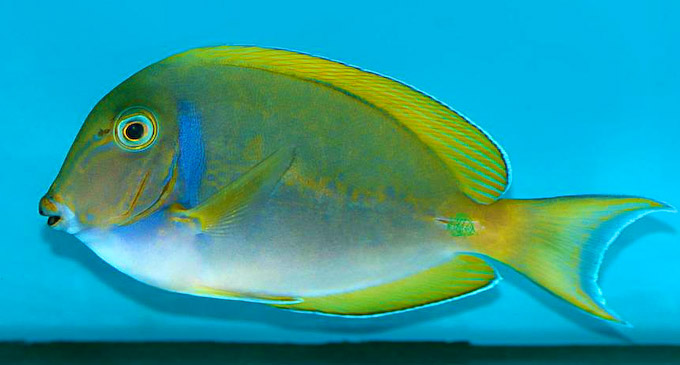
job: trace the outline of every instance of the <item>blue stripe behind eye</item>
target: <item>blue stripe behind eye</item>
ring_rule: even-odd
[[[199,191],[202,179],[205,169],[205,153],[202,134],[201,117],[193,104],[186,101],[180,101],[178,105],[179,137],[179,176],[184,184],[184,192],[183,203],[188,205],[188,209],[199,204]]]

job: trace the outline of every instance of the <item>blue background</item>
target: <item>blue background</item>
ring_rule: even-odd
[[[463,112],[493,135],[511,157],[514,175],[510,197],[523,198],[583,193],[637,194],[680,205],[679,179],[680,93],[680,1],[522,1],[413,2],[409,4],[358,2],[217,2],[187,1],[147,3],[127,1],[110,4],[98,1],[67,5],[58,2],[3,1],[0,5],[0,101],[2,125],[0,188],[4,195],[0,255],[0,340],[200,340],[302,342],[381,340],[468,340],[478,344],[680,343],[679,216],[665,213],[643,219],[625,231],[605,257],[600,283],[611,307],[636,327],[624,328],[590,318],[549,295],[508,270],[501,270],[505,280],[495,289],[461,301],[394,316],[359,321],[291,313],[253,304],[188,297],[145,286],[113,270],[73,237],[46,229],[45,218],[37,215],[37,202],[54,178],[77,131],[92,106],[119,82],[152,62],[192,47],[227,44],[250,44],[292,49],[332,58],[386,74],[414,85]]]

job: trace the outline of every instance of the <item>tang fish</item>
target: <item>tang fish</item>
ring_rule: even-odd
[[[506,264],[558,297],[599,318],[621,322],[607,307],[596,282],[603,252],[625,226],[652,211],[674,211],[668,204],[633,196],[573,196],[528,200],[500,199],[511,183],[508,157],[494,140],[476,124],[437,100],[401,82],[334,61],[285,50],[234,46],[195,49],[169,57],[136,73],[105,96],[88,115],[54,183],[38,205],[50,226],[74,235],[115,268],[143,282],[178,293],[257,302],[291,310],[343,316],[374,316],[408,310],[468,296],[490,288],[500,279],[493,266]]]

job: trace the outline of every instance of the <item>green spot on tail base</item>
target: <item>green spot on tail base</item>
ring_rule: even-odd
[[[469,216],[463,213],[458,213],[456,216],[449,219],[446,224],[446,229],[450,232],[451,236],[458,237],[466,237],[471,236],[475,234],[475,228],[474,223]]]

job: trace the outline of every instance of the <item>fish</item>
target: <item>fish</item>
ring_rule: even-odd
[[[604,253],[623,228],[647,214],[661,211],[676,212],[670,205],[643,197],[610,195],[581,195],[534,199],[503,199],[511,181],[509,158],[496,141],[472,121],[436,99],[400,81],[339,62],[294,51],[246,46],[220,46],[194,49],[168,57],[137,72],[104,96],[87,116],[54,182],[39,203],[39,213],[48,217],[47,225],[75,236],[110,265],[141,282],[170,291],[199,296],[260,303],[287,310],[345,317],[370,317],[402,312],[455,300],[486,291],[499,283],[498,265],[510,267],[549,292],[594,317],[617,323],[626,323],[608,308],[596,280]]]

